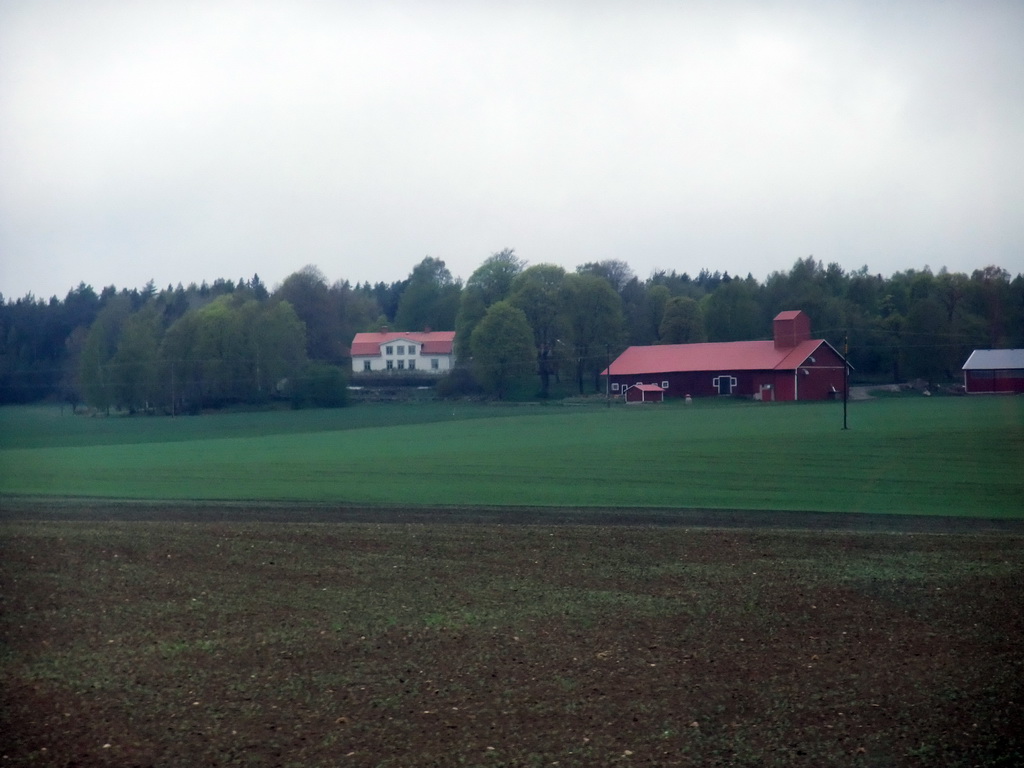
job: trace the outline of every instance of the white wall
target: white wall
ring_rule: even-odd
[[[441,374],[451,370],[453,366],[453,355],[423,355],[418,352],[410,355],[406,345],[406,354],[397,355],[397,345],[393,345],[393,353],[390,357],[385,354],[373,357],[363,356],[353,356],[352,361],[353,374],[365,372],[364,361],[369,360],[371,372],[381,372],[388,371],[387,362],[392,361],[392,372],[401,373],[409,370],[410,360],[415,362],[415,373]],[[431,364],[434,359],[438,360],[438,368],[434,369]],[[398,369],[399,361],[403,362],[403,369]]]

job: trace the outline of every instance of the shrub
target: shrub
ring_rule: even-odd
[[[333,408],[346,406],[347,402],[347,377],[340,367],[319,363],[311,363],[306,366],[302,373],[292,385],[292,403],[295,408],[310,407]]]
[[[436,393],[439,398],[446,399],[469,395],[479,395],[483,390],[468,367],[459,366],[439,379],[435,388]]]

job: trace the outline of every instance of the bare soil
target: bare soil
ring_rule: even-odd
[[[316,523],[440,524],[572,525],[774,529],[781,530],[948,533],[1024,533],[1024,519],[822,512],[771,510],[673,508],[486,507],[440,506],[381,506],[299,502],[151,501],[17,497],[0,497],[0,521],[157,522]]]
[[[892,530],[831,516],[780,517],[767,513],[601,511],[599,525],[583,510],[390,510],[232,505],[4,504],[0,527],[0,766],[692,766],[1014,766],[1024,764],[1024,649],[1024,535],[977,521],[891,520]]]

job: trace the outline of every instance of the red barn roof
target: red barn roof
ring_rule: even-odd
[[[800,310],[780,312],[773,320],[773,340],[702,343],[628,347],[602,374],[627,376],[672,373],[727,371],[790,371],[799,368],[822,344],[831,347],[824,339],[810,339],[810,319]]]
[[[354,337],[351,348],[351,356],[380,356],[380,345],[403,341],[412,342],[421,345],[421,354],[452,355],[455,331],[431,332],[379,332],[359,333]]]
[[[611,375],[638,375],[671,372],[763,370],[793,370],[802,364],[825,340],[812,339],[801,342],[794,347],[778,348],[774,341],[726,342],[629,347],[610,365]]]

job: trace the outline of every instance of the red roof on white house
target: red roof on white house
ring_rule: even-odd
[[[452,355],[455,331],[431,332],[379,332],[357,333],[353,340],[351,347],[351,353],[352,357],[363,356],[380,356],[382,345],[405,341],[421,345],[420,353],[426,355]]]
[[[614,375],[637,375],[673,372],[794,370],[807,360],[825,341],[821,339],[802,341],[796,347],[778,348],[772,340],[761,341],[722,342],[628,347],[603,373]]]

